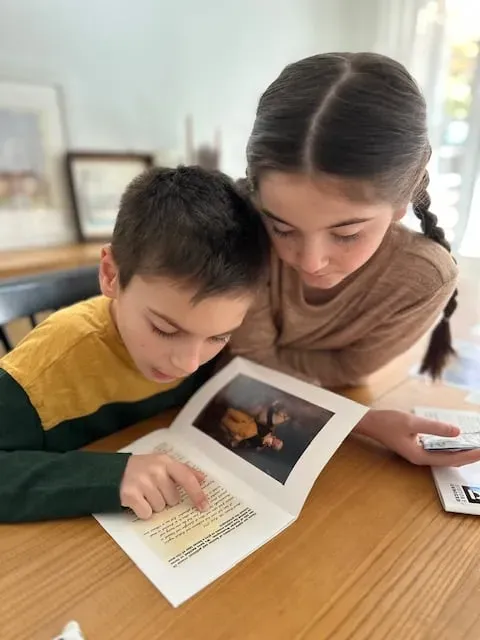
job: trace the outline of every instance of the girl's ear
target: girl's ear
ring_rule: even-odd
[[[398,208],[394,211],[393,220],[394,222],[398,222],[403,219],[406,215],[408,210],[408,205],[406,205],[406,206]]]

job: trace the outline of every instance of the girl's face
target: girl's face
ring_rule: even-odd
[[[365,264],[378,249],[390,225],[405,216],[406,208],[396,210],[388,203],[373,203],[361,200],[355,201],[342,194],[342,178],[314,178],[300,174],[291,174],[273,171],[261,176],[257,200],[274,247],[282,260],[297,270],[306,286],[321,289],[329,289],[334,287]]]

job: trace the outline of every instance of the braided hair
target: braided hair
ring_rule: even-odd
[[[452,343],[450,324],[450,319],[457,307],[458,290],[456,288],[443,311],[443,316],[432,333],[428,347],[420,367],[420,373],[429,374],[434,380],[439,378],[450,356],[455,355]],[[450,252],[451,248],[443,230],[437,223],[438,219],[430,210],[431,200],[427,190],[429,182],[429,176],[426,170],[414,195],[412,203],[414,212],[420,223],[423,234],[443,247]]]
[[[346,195],[356,198],[362,185],[368,182],[369,196],[380,202],[388,202],[398,210],[411,201],[415,215],[420,219],[423,234],[449,251],[450,246],[430,209],[430,198],[427,191],[429,178],[425,169],[431,153],[428,137],[427,112],[425,100],[415,80],[399,62],[379,53],[320,53],[288,65],[261,96],[247,147],[248,183],[250,190],[256,190],[262,173],[270,171],[341,177]],[[435,379],[439,377],[449,357],[453,352],[449,321],[457,306],[456,290],[445,307],[441,321],[434,330],[420,369]]]

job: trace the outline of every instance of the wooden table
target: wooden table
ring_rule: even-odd
[[[298,521],[284,532],[179,609],[173,609],[93,519],[0,527],[1,574],[0,579],[0,639],[50,639],[71,618],[80,621],[88,640],[233,640],[237,639],[314,640],[461,640],[480,638],[480,569],[477,556],[480,539],[480,529],[477,518],[443,513],[428,469],[415,467],[374,446],[352,437],[343,445],[317,481]],[[463,407],[463,393],[453,390],[433,390],[417,380],[404,382],[373,404],[410,410],[417,402]],[[98,450],[115,450],[153,429],[153,421],[115,435],[91,447]],[[367,391],[357,390],[356,399],[368,398]],[[164,427],[172,416],[163,416]]]
[[[77,244],[17,251],[0,251],[0,279],[26,275],[53,270],[79,267],[97,263],[99,260],[102,244],[96,243],[88,243],[84,244]]]

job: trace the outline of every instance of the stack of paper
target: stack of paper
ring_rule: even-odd
[[[480,461],[473,464],[458,468],[448,467],[433,467],[432,471],[437,490],[443,506],[446,511],[476,515],[480,515]],[[470,449],[480,447],[480,413],[465,411],[446,410],[434,408],[417,407],[414,414],[430,419],[451,424],[459,427],[462,432],[457,438],[443,438],[436,436],[422,436],[422,442],[425,448],[430,450],[455,451]]]

